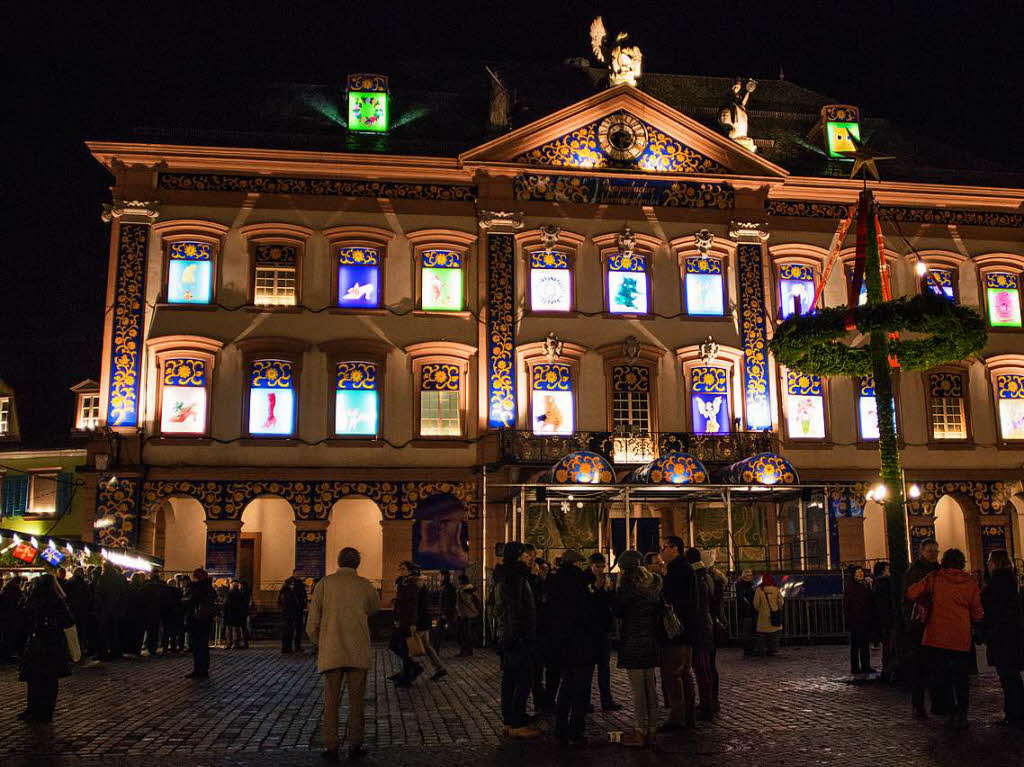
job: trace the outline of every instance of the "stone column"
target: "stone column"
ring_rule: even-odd
[[[337,551],[331,552],[326,551],[328,520],[297,520],[295,536],[295,568],[303,578],[321,579],[328,572],[333,572],[336,568]],[[332,557],[331,561],[327,561],[328,556]]]
[[[105,320],[101,384],[102,417],[109,428],[132,430],[139,425],[139,413],[146,303],[145,282],[150,226],[158,215],[153,203],[130,201],[105,206],[103,221],[111,223],[111,261],[108,276],[107,309]]]
[[[219,577],[234,578],[238,577],[238,564],[240,533],[243,524],[241,520],[207,520],[206,550],[206,563],[205,568],[210,576],[215,579]],[[253,584],[253,588],[258,588],[258,584]]]
[[[480,226],[486,230],[487,284],[486,367],[488,428],[514,428],[516,415],[515,364],[515,305],[517,298],[515,282],[515,241],[513,232],[523,227],[522,212],[501,212],[480,210],[478,214]]]
[[[761,431],[772,427],[767,340],[767,306],[762,259],[762,243],[769,237],[762,223],[732,222],[729,236],[737,242],[737,262],[741,340],[744,354],[744,397],[746,416],[746,427],[748,431]]]

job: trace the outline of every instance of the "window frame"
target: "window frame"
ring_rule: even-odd
[[[745,394],[742,383],[742,367],[743,353],[740,349],[721,345],[717,357],[713,360],[704,363],[700,356],[700,349],[698,344],[677,349],[676,354],[683,375],[682,388],[684,395],[685,424],[687,433],[697,435],[693,419],[692,370],[697,367],[718,367],[726,370],[729,390],[730,419],[727,432],[711,433],[699,433],[699,435],[709,437],[730,436],[746,430]],[[736,418],[740,421],[740,429],[735,428]]]
[[[23,519],[27,521],[38,520],[54,520],[59,518],[58,510],[56,506],[56,501],[62,468],[58,467],[45,467],[33,468],[26,471],[29,477],[28,498]],[[41,478],[49,479],[53,481],[54,507],[52,511],[44,512],[34,511],[33,506],[37,480]]]
[[[1020,450],[1024,442],[1024,438],[1018,439],[1009,439],[1003,436],[1003,427],[1000,412],[997,380],[1000,375],[1024,375],[1024,355],[1018,354],[1003,354],[990,357],[985,360],[991,393],[993,414],[995,420],[997,439],[997,448]]]
[[[794,436],[789,430],[789,397],[799,395],[790,395],[788,391],[788,369],[781,365],[776,365],[776,389],[779,393],[779,417],[780,431],[783,443],[786,447],[799,448],[803,447],[813,449],[833,444],[830,414],[830,377],[823,375],[818,376],[820,383],[823,414],[823,425],[824,435],[820,437],[806,437]],[[859,435],[859,420],[857,426]]]
[[[921,372],[927,406],[926,411],[928,444],[932,447],[943,448],[974,448],[974,432],[970,404],[970,380],[969,371],[965,368],[951,365],[947,365]],[[930,378],[934,374],[952,374],[960,376],[962,389],[962,406],[965,434],[965,438],[936,438],[935,433],[935,427],[933,415],[933,403],[935,399],[931,393]]]
[[[938,270],[952,272],[953,300],[954,305],[961,305],[962,295],[960,287],[960,283],[962,276],[962,269],[966,260],[961,254],[940,250],[926,250],[916,252],[917,258],[928,267],[929,271]],[[923,293],[927,288],[927,275],[920,276],[913,272],[914,279],[916,283],[918,293]]]
[[[561,353],[549,358],[544,349],[544,342],[533,342],[521,345],[516,350],[518,375],[523,377],[516,380],[517,391],[525,391],[528,395],[520,405],[520,419],[525,417],[525,425],[521,419],[517,423],[517,428],[536,436],[546,439],[568,439],[571,435],[557,434],[534,435],[533,392],[532,382],[533,368],[539,364],[550,363],[568,365],[570,377],[570,388],[573,404],[573,432],[581,431],[580,417],[581,411],[579,392],[580,370],[583,357],[586,351],[585,347],[568,341],[561,341]]]
[[[473,278],[475,271],[471,274],[471,247],[477,240],[476,235],[456,230],[442,229],[426,229],[408,233],[406,239],[412,247],[412,264],[415,289],[415,314],[425,316],[471,317],[475,309],[476,292],[469,289],[474,283]],[[459,268],[461,275],[462,307],[456,310],[423,309],[423,252],[430,250],[451,250],[460,254],[461,264]]]
[[[611,257],[620,252],[618,240],[621,232],[613,232],[599,235],[591,238],[598,250],[602,270],[603,316],[607,318],[622,319],[651,319],[655,317],[655,293],[653,276],[655,255],[663,242],[657,238],[640,232],[633,232],[635,239],[634,255],[644,256],[644,270],[635,274],[643,274],[646,282],[646,312],[612,312],[610,304],[609,275],[611,271],[609,262]]]
[[[822,279],[824,264],[829,254],[825,249],[805,243],[783,243],[768,247],[772,278],[771,311],[776,325],[784,320],[782,314],[781,273],[783,266],[798,265],[809,267],[812,271],[814,291],[817,291]],[[827,286],[821,290],[816,307],[801,307],[802,316],[812,309],[822,308],[826,298]],[[844,271],[842,275],[844,303],[845,305],[849,291],[845,273],[845,260],[842,260]]]
[[[302,366],[304,354],[308,349],[308,344],[300,340],[281,337],[261,337],[242,340],[236,344],[242,352],[241,359],[242,363],[241,376],[242,392],[240,432],[242,436],[242,443],[248,445],[267,445],[274,446],[299,444],[302,432],[301,420]],[[273,435],[252,434],[249,429],[252,366],[255,361],[270,359],[287,361],[292,364],[292,385],[294,409],[292,434],[287,435]]]
[[[673,239],[669,244],[676,256],[680,278],[680,309],[685,318],[690,320],[711,322],[722,321],[732,322],[735,305],[731,282],[731,278],[736,247],[732,241],[717,236],[712,242],[706,253],[697,248],[695,235]],[[720,260],[722,267],[723,314],[719,315],[709,314],[690,314],[687,302],[686,279],[688,272],[685,265],[688,258],[705,256]]]
[[[559,231],[555,243],[549,247],[545,245],[543,232],[539,229],[515,234],[516,242],[519,248],[524,278],[522,283],[524,287],[526,315],[536,317],[556,317],[561,318],[578,316],[577,298],[577,269],[579,250],[586,239],[581,235],[566,231]],[[556,251],[566,256],[568,264],[570,294],[569,299],[569,310],[535,310],[533,306],[531,257],[533,253],[542,251]]]
[[[331,393],[327,407],[327,444],[337,446],[379,447],[384,446],[386,418],[387,359],[389,347],[385,344],[371,339],[343,338],[319,344],[319,349],[324,353],[327,365],[326,370],[327,391]],[[376,435],[341,435],[336,433],[336,403],[337,399],[336,378],[337,364],[346,362],[368,362],[376,365],[377,416],[378,420]]]
[[[214,407],[213,384],[217,357],[223,346],[221,342],[208,338],[192,336],[170,336],[150,340],[147,345],[153,361],[153,387],[155,398],[151,430],[157,440],[181,444],[185,443],[206,444],[212,440],[212,415]],[[161,426],[163,413],[164,379],[164,368],[167,360],[189,358],[202,360],[205,364],[206,415],[202,433],[197,434],[163,433]]]
[[[76,411],[76,422],[75,429],[81,431],[94,431],[98,429],[101,423],[100,393],[98,389],[91,391],[80,392],[77,394]],[[94,425],[90,426],[85,425],[86,418],[84,410],[85,408],[85,400],[88,398],[95,398],[95,406],[96,412]]]
[[[3,428],[0,428],[0,440],[11,439],[17,436],[14,432],[13,397],[3,393],[0,397],[0,424]]]
[[[306,245],[313,233],[311,229],[291,224],[277,223],[248,225],[240,230],[245,242],[245,247],[248,258],[248,272],[247,309],[257,313],[297,313],[303,311],[304,292],[303,288]],[[295,273],[295,302],[291,305],[265,305],[256,303],[256,251],[258,247],[274,245],[292,247],[296,248]]]
[[[853,399],[853,418],[855,424],[857,447],[861,449],[878,450],[878,439],[864,439],[862,432],[860,418],[860,376],[850,376]],[[894,413],[898,441],[902,448],[905,442],[901,419],[900,388],[900,382],[898,378],[893,378],[891,382],[893,398]]]
[[[985,316],[986,326],[989,332],[1004,333],[1024,333],[1024,255],[1004,252],[996,252],[975,256],[973,260],[977,268],[978,278],[979,304]],[[992,326],[990,322],[988,291],[985,285],[987,274],[992,272],[1008,272],[1017,276],[1018,288],[1018,300],[1021,304],[1022,323],[1021,327],[1005,326]]]
[[[659,381],[658,380],[659,364],[666,351],[650,344],[636,342],[635,356],[628,355],[626,351],[627,341],[609,344],[596,349],[603,359],[605,382],[606,410],[606,429],[615,436],[614,420],[614,369],[623,366],[632,366],[646,369],[648,373],[648,413],[649,427],[648,432],[651,442],[651,453],[656,458],[658,454],[658,443],[657,436],[660,432],[660,410],[658,404]]]
[[[157,300],[161,307],[176,310],[216,310],[218,301],[218,289],[221,260],[225,237],[229,231],[229,227],[213,221],[194,219],[181,219],[157,223],[152,226],[152,233],[160,235],[161,261],[161,277],[160,290]],[[201,242],[211,246],[211,271],[210,300],[206,303],[171,303],[168,298],[171,260],[170,253],[172,244],[190,241]]]
[[[475,347],[453,342],[426,342],[405,347],[405,351],[409,359],[413,396],[412,416],[413,420],[413,442],[423,446],[435,446],[447,443],[463,443],[473,438],[479,428],[479,418],[473,421],[472,414],[478,411],[469,409],[469,402],[475,402],[475,392],[470,391],[472,381],[470,377],[470,359],[478,351]],[[459,371],[459,393],[460,435],[423,435],[421,431],[421,413],[422,373],[424,366],[437,363],[457,366]]]
[[[342,226],[325,230],[321,233],[327,242],[332,271],[331,304],[330,312],[338,314],[383,314],[387,313],[386,291],[387,281],[386,277],[388,249],[394,233],[387,229],[365,226]],[[359,247],[376,249],[379,253],[378,276],[378,301],[376,307],[340,306],[339,281],[341,266],[338,261],[337,250],[344,247]]]

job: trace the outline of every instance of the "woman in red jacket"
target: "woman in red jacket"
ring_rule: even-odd
[[[982,620],[983,612],[979,587],[973,576],[964,572],[965,556],[962,551],[952,548],[945,551],[941,560],[941,569],[930,574],[907,590],[907,597],[912,600],[930,597],[931,607],[922,642],[923,647],[928,649],[929,664],[939,679],[952,688],[955,696],[955,707],[949,723],[960,729],[966,727],[969,704],[969,657],[972,623]]]

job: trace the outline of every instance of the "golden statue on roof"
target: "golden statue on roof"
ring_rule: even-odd
[[[619,31],[613,44],[609,44],[602,16],[597,16],[591,24],[590,33],[592,49],[597,60],[607,65],[608,71],[609,85],[613,87],[622,84],[627,84],[635,87],[639,78],[642,74],[642,53],[638,46],[629,43],[628,33]]]

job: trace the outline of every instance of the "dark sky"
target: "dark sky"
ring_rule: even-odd
[[[603,13],[609,31],[625,28],[643,49],[646,71],[773,78],[783,67],[788,80],[861,107],[864,116],[886,116],[908,131],[916,130],[1020,170],[1024,151],[1023,3],[877,0],[758,2],[627,2],[419,2],[233,2],[37,3],[9,28],[8,126],[14,131],[6,159],[4,279],[0,281],[4,333],[0,334],[0,376],[17,388],[21,415],[39,441],[70,428],[72,397],[67,388],[86,377],[98,378],[109,229],[98,218],[110,179],[88,154],[82,141],[136,125],[132,117],[164,90],[241,80],[340,83],[349,71],[394,71],[396,60],[460,60],[478,68],[480,60],[557,62],[572,56],[589,56],[587,30],[595,13]]]

